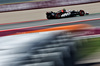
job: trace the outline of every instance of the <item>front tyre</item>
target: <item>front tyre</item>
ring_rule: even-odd
[[[80,16],[84,16],[85,14],[84,10],[80,10],[79,13]]]

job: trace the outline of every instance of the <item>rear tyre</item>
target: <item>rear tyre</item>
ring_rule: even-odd
[[[47,15],[47,19],[51,19],[51,16],[49,15]]]
[[[57,13],[56,16],[57,19],[60,19],[61,18],[61,14],[59,13]]]
[[[80,10],[79,13],[80,16],[84,16],[85,14],[84,10]]]

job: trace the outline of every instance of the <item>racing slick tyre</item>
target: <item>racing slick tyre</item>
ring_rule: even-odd
[[[85,14],[84,10],[80,10],[79,13],[80,16],[84,16]]]
[[[51,19],[51,16],[49,15],[47,15],[47,19]]]
[[[57,19],[60,19],[61,18],[61,14],[59,13],[57,13],[56,16]]]

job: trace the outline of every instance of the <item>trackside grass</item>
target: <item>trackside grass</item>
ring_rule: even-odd
[[[82,45],[83,46],[79,47],[77,54],[76,52],[77,56],[76,54],[77,57],[77,61],[78,60],[90,55],[98,50],[100,50],[100,37],[98,38],[93,38],[81,40],[82,41]],[[84,41],[87,40],[87,42]]]

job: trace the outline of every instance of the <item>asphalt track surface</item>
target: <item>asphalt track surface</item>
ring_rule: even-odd
[[[48,25],[60,23],[67,23],[65,24],[61,24],[57,25],[47,26],[44,28],[52,27],[63,26],[68,25],[81,24],[89,24],[95,26],[100,26],[100,20],[96,20],[88,21],[79,22],[71,23],[71,21],[75,21],[84,20],[98,18],[100,18],[100,14],[93,14],[84,16],[79,17],[81,16],[67,18],[57,19],[48,20],[38,21],[32,21],[34,22],[30,21],[32,22],[28,21],[30,22],[20,23],[12,24],[0,25],[0,30],[2,31],[3,30],[14,29],[21,28],[32,27],[37,26]]]

